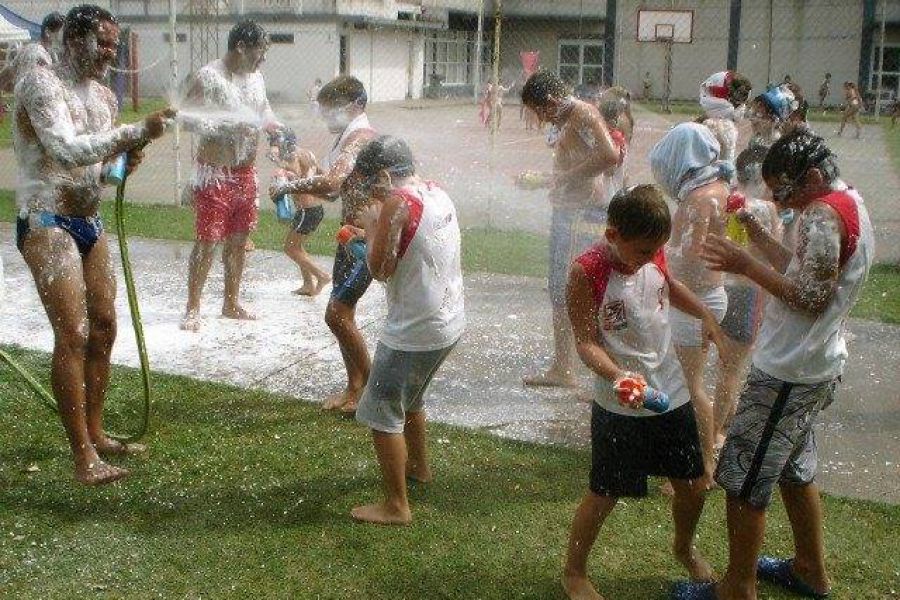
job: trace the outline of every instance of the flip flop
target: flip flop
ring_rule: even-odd
[[[706,582],[681,581],[674,584],[669,600],[717,600],[714,583]]]
[[[818,592],[795,575],[792,568],[793,559],[783,559],[772,557],[763,556],[758,559],[757,566],[757,574],[758,578],[775,584],[798,595],[819,600],[826,600],[829,596],[829,592],[823,593]]]

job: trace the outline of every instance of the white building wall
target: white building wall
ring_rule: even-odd
[[[377,102],[400,100],[410,97],[417,98],[422,96],[424,64],[424,35],[419,31],[399,29],[350,29],[346,31],[348,48],[347,72],[361,80],[367,89],[370,101]]]
[[[294,44],[271,44],[266,59],[262,66],[270,100],[274,102],[306,102],[306,92],[317,78],[327,81],[337,75],[339,46],[337,25],[325,23],[313,24],[296,23],[286,24],[260,22],[270,33],[294,34]],[[124,23],[139,35],[139,50],[141,73],[140,83],[142,96],[167,96],[171,71],[170,62],[170,43],[165,39],[168,33],[168,24],[153,23],[130,24]],[[180,24],[177,32],[189,38],[178,44],[178,67],[179,79],[183,81],[191,71],[190,58],[189,30],[186,24]],[[220,55],[226,52],[229,27],[224,26],[219,29],[219,41]]]

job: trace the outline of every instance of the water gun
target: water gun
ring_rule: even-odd
[[[736,243],[746,247],[749,243],[749,237],[746,228],[739,220],[737,216],[738,212],[746,207],[747,200],[745,196],[735,191],[727,197],[726,208],[727,219],[726,224],[726,233],[727,237]]]
[[[366,260],[367,253],[367,249],[365,241],[357,236],[356,232],[348,225],[343,225],[337,232],[335,237],[337,242],[345,246],[352,256],[358,260]]]
[[[289,193],[280,193],[274,200],[276,211],[276,216],[279,221],[290,221],[294,218],[295,209],[293,199]],[[287,173],[284,169],[277,169],[273,174],[273,183],[280,185],[288,180]]]
[[[648,385],[642,378],[631,373],[617,379],[613,384],[620,404],[635,409],[644,408],[657,413],[667,412],[670,403],[668,395]]]

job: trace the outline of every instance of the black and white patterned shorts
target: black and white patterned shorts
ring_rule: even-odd
[[[837,380],[813,384],[798,384],[781,381],[753,367],[739,401],[736,413],[720,455],[715,478],[729,496],[742,498],[756,508],[768,507],[775,486],[780,483],[807,484],[813,482],[817,471],[817,451],[813,425],[819,411],[830,405],[833,400]]]

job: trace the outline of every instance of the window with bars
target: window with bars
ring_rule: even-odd
[[[463,85],[472,83],[474,79],[474,64],[476,56],[476,33],[471,31],[449,30],[432,32],[426,39],[424,68],[426,82],[439,78],[443,85]],[[490,58],[490,46],[485,40],[482,44],[482,72],[485,73],[485,65],[489,64]]]
[[[886,43],[884,47],[884,54],[882,72],[882,85],[883,97],[888,97],[894,99],[900,97],[900,44],[888,44]],[[880,46],[874,46],[871,62],[869,89],[874,93],[877,89],[878,83],[880,52]]]
[[[573,40],[560,40],[558,46],[558,74],[565,81],[574,86],[579,85],[601,85],[603,80],[603,42],[596,40]]]

